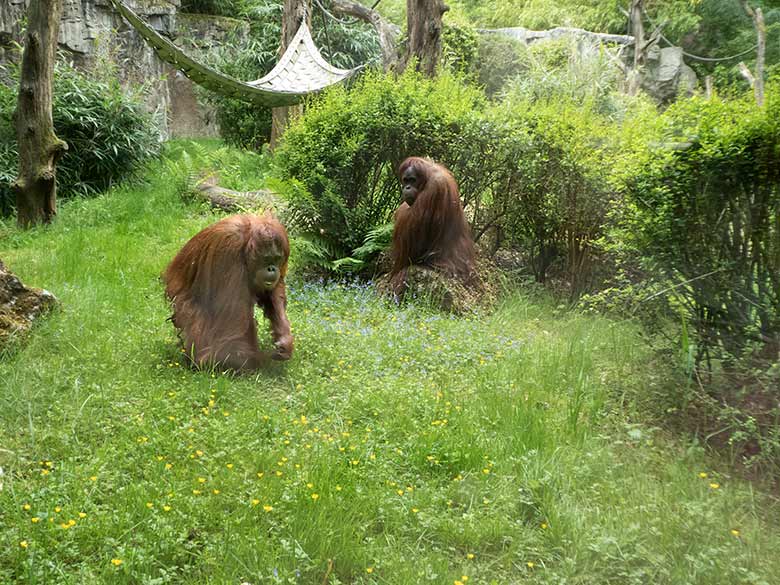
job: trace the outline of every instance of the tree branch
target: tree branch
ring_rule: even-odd
[[[336,13],[346,16],[350,16],[364,21],[372,25],[378,34],[382,57],[383,66],[386,71],[397,61],[397,40],[400,35],[400,28],[394,24],[384,19],[379,12],[352,0],[332,0],[332,10]]]

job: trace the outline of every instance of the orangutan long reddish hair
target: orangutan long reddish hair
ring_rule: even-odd
[[[293,350],[293,339],[286,313],[286,292],[284,279],[289,255],[289,242],[285,228],[272,216],[234,215],[207,227],[188,241],[171,262],[163,274],[167,297],[171,300],[173,309],[172,321],[179,331],[184,351],[196,366],[209,366],[240,371],[257,369],[272,359],[285,360],[290,358]],[[271,353],[259,351],[254,310],[255,304],[259,305],[270,322],[275,351]]]
[[[456,181],[446,167],[424,158],[409,157],[400,165],[398,173],[402,188],[403,202],[395,213],[392,249],[393,266],[390,274],[391,282],[396,293],[403,292],[405,287],[406,269],[412,265],[422,265],[438,269],[465,282],[469,282],[474,274],[475,249],[469,226],[464,214]]]

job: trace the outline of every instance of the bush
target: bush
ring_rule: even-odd
[[[68,143],[68,149],[57,165],[58,195],[64,198],[101,191],[129,176],[147,159],[158,154],[160,148],[159,131],[151,115],[145,112],[137,94],[128,94],[115,82],[105,82],[81,73],[67,65],[58,64],[55,71],[53,107],[54,128],[57,136]],[[10,213],[15,201],[10,185],[16,176],[18,163],[15,132],[12,119],[16,103],[16,88],[0,86],[0,150],[0,205],[4,214]]]
[[[479,35],[467,18],[461,15],[448,13],[444,21],[444,26],[442,34],[442,62],[454,72],[463,73],[473,68],[478,52]]]
[[[522,73],[528,68],[526,47],[523,42],[498,34],[481,34],[478,39],[477,55],[472,67],[473,74],[477,82],[484,88],[487,95],[492,98],[498,95],[503,89],[508,80]]]
[[[235,15],[239,11],[243,4],[243,0],[182,0],[180,8],[181,12],[199,14],[205,14],[230,17]]]
[[[619,110],[620,104],[616,103],[619,81],[623,79],[623,74],[602,48],[596,43],[580,42],[573,38],[564,38],[557,40],[534,44],[527,48],[524,58],[525,66],[522,74],[509,79],[506,88],[506,93],[533,101],[560,101],[585,102],[601,114],[612,115]]]
[[[780,146],[780,85],[769,85],[766,107],[757,109],[752,95],[733,101],[692,99],[676,103],[663,114],[665,125],[659,146],[648,150],[643,158],[638,159],[629,192],[636,204],[637,214],[632,230],[638,235],[638,246],[675,285],[674,289],[698,335],[698,358],[719,357],[727,364],[749,353],[776,358],[780,342]]]
[[[399,193],[394,171],[403,159],[411,155],[428,156],[448,166],[460,180],[466,203],[478,193],[477,185],[481,167],[488,161],[487,151],[493,148],[488,133],[482,132],[481,115],[483,96],[477,89],[465,86],[452,76],[443,75],[434,80],[425,79],[410,68],[400,77],[374,72],[367,73],[351,88],[333,87],[287,130],[276,157],[277,174],[281,179],[294,182],[295,188],[290,189],[291,223],[325,247],[327,262],[346,256],[363,243],[370,231],[391,220],[393,210],[399,205]]]
[[[617,126],[597,114],[591,106],[564,101],[534,102],[522,99],[505,101],[489,110],[489,118],[497,134],[498,146],[493,164],[497,170],[486,210],[478,214],[477,222],[484,229],[493,224],[499,231],[499,244],[508,243],[527,252],[536,280],[544,283],[549,269],[558,256],[563,259],[566,275],[573,292],[578,293],[589,286],[590,267],[594,242],[603,235],[609,209],[616,193],[609,180],[610,162],[615,157]]]

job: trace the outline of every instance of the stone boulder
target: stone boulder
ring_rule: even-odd
[[[0,260],[0,349],[4,349],[10,342],[24,335],[38,318],[56,306],[58,302],[54,295],[45,290],[25,287],[16,276],[7,270],[4,264]]]
[[[696,73],[683,60],[683,49],[679,47],[669,47],[661,48],[655,45],[648,51],[646,67],[641,80],[642,88],[660,103],[665,104],[671,103],[680,96],[688,96],[692,95],[698,84]]]

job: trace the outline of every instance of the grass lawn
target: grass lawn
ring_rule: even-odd
[[[376,298],[369,285],[308,283],[296,277],[294,257],[287,294],[297,349],[291,362],[253,376],[236,377],[189,371],[180,365],[159,274],[186,239],[218,217],[180,200],[173,165],[158,162],[149,169],[144,183],[123,186],[100,198],[65,203],[54,226],[21,233],[9,224],[0,229],[0,258],[28,284],[48,288],[60,298],[63,309],[41,322],[24,346],[0,359],[0,583],[227,583],[590,584],[780,584],[780,517],[777,503],[708,458],[702,449],[640,422],[632,399],[672,381],[630,324],[559,311],[551,302],[517,290],[492,312],[457,319],[416,306],[397,307]],[[231,154],[236,188],[258,187],[258,158]]]

